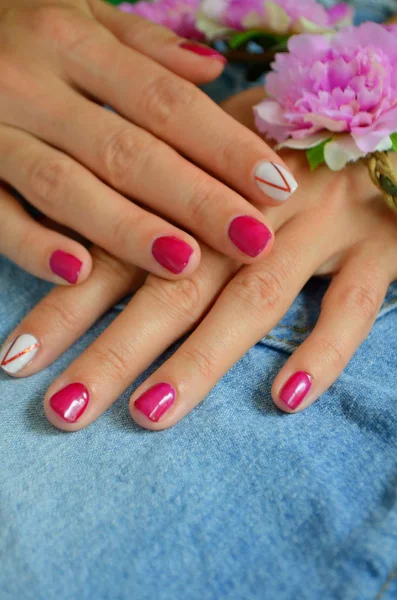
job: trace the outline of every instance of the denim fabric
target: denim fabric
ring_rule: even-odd
[[[397,284],[392,286],[372,333],[334,386],[309,411],[291,416],[281,414],[273,405],[269,393],[272,380],[288,356],[309,333],[316,320],[326,283],[314,279],[304,289],[283,321],[249,352],[222,380],[197,409],[173,429],[157,433],[140,430],[129,418],[127,403],[132,386],[106,414],[85,430],[70,435],[56,430],[45,420],[41,400],[50,382],[111,322],[118,310],[111,311],[53,366],[27,380],[14,380],[0,374],[0,520],[0,599],[5,600],[220,600],[318,600],[368,600],[396,598],[394,577],[397,561],[397,419],[396,402]],[[2,338],[47,290],[49,286],[23,273],[6,261],[0,260],[0,334]]]
[[[396,400],[397,284],[392,285],[371,334],[333,387],[309,410],[293,416],[280,413],[271,402],[270,388],[276,372],[314,326],[327,283],[313,279],[303,290],[282,322],[235,365],[198,408],[171,430],[156,433],[142,430],[130,420],[127,405],[129,395],[145,374],[99,420],[83,431],[68,435],[53,428],[44,417],[41,400],[50,383],[119,313],[115,307],[50,368],[26,380],[13,380],[0,373],[0,600],[391,600],[397,598],[397,420]],[[51,287],[27,275],[6,260],[0,258],[0,335],[2,339]]]

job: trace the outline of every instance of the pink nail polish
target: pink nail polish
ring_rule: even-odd
[[[89,401],[89,394],[87,389],[82,383],[72,383],[60,390],[51,397],[49,403],[52,409],[64,420],[69,423],[74,423],[79,419],[86,409]]]
[[[50,256],[50,267],[53,273],[54,273],[71,284],[75,284],[77,282],[82,266],[82,262],[74,256],[61,250],[57,250]]]
[[[166,269],[175,274],[181,273],[187,266],[193,251],[192,247],[183,241],[173,236],[165,236],[156,239],[153,244],[152,249],[152,253],[155,259]]]
[[[297,409],[307,395],[311,388],[312,384],[312,377],[308,374],[302,371],[294,374],[285,384],[280,392],[279,397],[282,402],[292,409]]]
[[[231,240],[237,247],[241,251],[251,257],[256,257],[263,251],[272,238],[272,234],[268,228],[262,223],[255,219],[249,216],[241,216],[234,219],[229,226],[229,236]]]
[[[158,422],[162,416],[172,405],[174,403],[176,394],[174,389],[169,384],[163,383],[159,383],[150,388],[139,397],[135,402],[135,407],[153,422]]]
[[[225,64],[227,63],[227,59],[220,53],[212,48],[202,45],[190,42],[184,42],[180,44],[180,48],[184,49],[204,57],[213,58],[219,60]]]

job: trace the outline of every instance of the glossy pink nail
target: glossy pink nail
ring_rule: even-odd
[[[50,256],[50,267],[53,273],[70,283],[74,285],[77,281],[82,267],[82,262],[74,256],[61,250],[57,250]]]
[[[249,216],[241,216],[234,219],[229,226],[229,236],[231,240],[237,247],[241,251],[251,257],[256,257],[261,253],[272,239],[272,234],[268,228],[261,222]]]
[[[227,59],[223,55],[212,48],[198,44],[190,42],[184,42],[179,45],[181,48],[194,53],[201,56],[205,57],[212,58],[219,60],[225,64],[227,63]]]
[[[163,383],[159,383],[150,388],[139,397],[135,402],[135,407],[153,422],[158,422],[161,417],[172,405],[174,403],[176,394],[174,389],[169,384]]]
[[[89,401],[89,394],[87,389],[82,383],[72,383],[60,390],[51,397],[49,403],[51,408],[64,420],[69,423],[74,423],[79,419],[86,409]]]
[[[165,236],[156,239],[152,247],[152,253],[155,259],[166,269],[175,274],[181,273],[187,266],[193,251],[192,247],[183,241],[173,236]]]
[[[280,392],[279,396],[280,400],[293,410],[298,408],[309,392],[312,385],[312,378],[309,374],[302,372],[296,372],[285,384]]]

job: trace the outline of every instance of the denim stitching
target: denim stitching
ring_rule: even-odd
[[[386,592],[397,575],[397,563],[396,563],[393,568],[390,572],[386,580],[380,589],[375,599],[376,600],[381,600],[383,599]]]

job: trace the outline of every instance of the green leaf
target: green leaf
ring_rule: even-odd
[[[332,139],[331,137],[326,140],[313,147],[306,150],[306,156],[310,166],[311,171],[315,171],[317,168],[319,166],[325,162],[325,158],[324,153],[325,145]]]
[[[256,38],[262,37],[265,33],[261,30],[247,30],[249,31],[239,32],[232,36],[229,41],[229,45],[231,49],[237,49],[249,41]]]
[[[392,141],[392,151],[396,151],[397,153],[397,132],[392,134],[391,133],[390,137]]]
[[[270,33],[263,30],[252,29],[247,31],[237,32],[230,37],[229,42],[230,48],[234,50],[237,49],[251,40],[254,39],[258,40],[258,43],[264,47],[270,49],[280,49],[285,50],[290,36]]]

